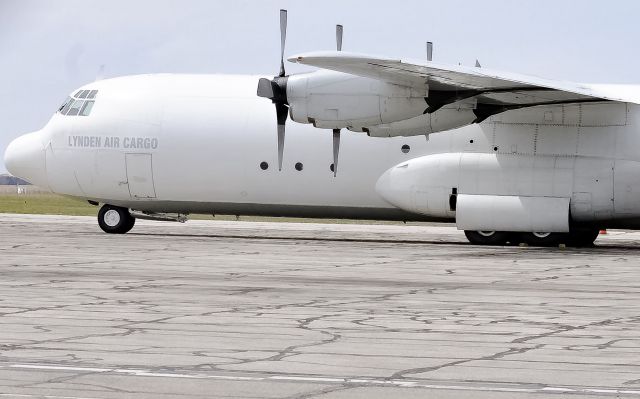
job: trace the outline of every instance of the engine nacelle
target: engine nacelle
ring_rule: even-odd
[[[364,132],[373,137],[381,137],[412,136],[423,135],[450,130],[471,124],[477,117],[473,112],[473,106],[456,105],[455,107],[447,108],[443,108],[433,113],[421,115],[413,118],[391,123],[372,126],[364,128],[350,128],[351,131]]]
[[[374,79],[367,78],[336,72],[323,70],[311,73],[289,76],[287,83],[287,98],[290,109],[290,115],[293,120],[300,123],[312,123],[315,127],[333,129],[350,128],[358,128],[390,123],[412,118],[422,114],[427,107],[425,100],[426,88],[422,90],[406,86],[397,85]]]

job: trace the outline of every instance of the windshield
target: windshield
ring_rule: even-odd
[[[99,90],[92,90],[88,89],[86,90],[79,90],[72,96],[68,97],[58,109],[57,112],[63,115],[72,116],[89,116],[93,108],[98,91]]]

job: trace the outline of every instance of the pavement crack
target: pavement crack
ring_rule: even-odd
[[[523,343],[541,338],[543,338],[570,331],[588,329],[586,328],[597,326],[603,326],[613,324],[621,319],[608,319],[606,320],[600,321],[577,326],[565,325],[561,326],[555,330],[540,334],[530,335],[512,340],[511,343]]]
[[[303,393],[285,397],[287,399],[306,399],[320,397],[328,394],[347,390],[352,389],[356,387],[355,385],[346,385],[338,385],[330,386],[315,390]]]
[[[260,360],[263,361],[279,361],[287,357],[294,355],[299,354],[298,349],[305,348],[314,347],[334,342],[340,339],[342,335],[322,330],[314,330],[308,326],[313,322],[325,318],[334,316],[336,315],[321,315],[323,316],[312,317],[304,319],[298,320],[298,324],[297,328],[314,332],[318,332],[328,337],[322,340],[309,343],[294,345],[289,346],[281,350],[276,354],[270,357]]]
[[[502,358],[516,354],[521,354],[546,346],[543,344],[539,344],[532,347],[512,348],[491,355],[467,359],[463,359],[446,363],[444,364],[433,366],[408,369],[399,371],[391,375],[389,379],[393,380],[406,378],[407,375],[418,374],[430,372],[475,361],[481,361],[502,359]]]

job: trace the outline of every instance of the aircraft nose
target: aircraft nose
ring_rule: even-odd
[[[45,155],[45,150],[40,139],[38,132],[34,132],[20,136],[12,141],[7,148],[4,155],[4,162],[7,169],[13,176],[19,177],[33,184],[44,188],[48,187],[46,174]]]

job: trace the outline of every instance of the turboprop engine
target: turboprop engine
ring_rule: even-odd
[[[300,123],[310,123],[319,128],[335,129],[350,128],[356,130],[372,126],[410,119],[422,114],[427,107],[425,100],[426,90],[419,90],[410,87],[397,85],[378,80],[330,71],[318,71],[316,72],[289,76],[287,83],[287,97],[292,119]]]
[[[480,121],[474,111],[477,102],[472,99],[477,93],[473,91],[449,91],[435,90],[430,92],[427,82],[422,85],[403,85],[356,75],[328,70],[292,75],[286,75],[284,62],[287,22],[287,10],[280,10],[280,73],[272,79],[264,78],[258,79],[257,96],[270,99],[275,106],[277,126],[278,168],[282,171],[286,124],[289,115],[295,122],[312,124],[318,128],[331,129],[333,133],[333,165],[334,177],[337,172],[341,129],[345,128],[357,132],[363,132],[375,137],[407,136],[420,135],[453,129]],[[342,25],[336,25],[336,49],[342,51]]]
[[[257,92],[258,96],[270,99],[275,106],[277,127],[278,168],[282,170],[286,125],[289,114],[295,122],[312,123],[315,127],[333,129],[333,165],[334,177],[337,173],[341,129],[348,127],[361,130],[365,127],[391,123],[413,118],[422,114],[429,104],[425,100],[427,88],[419,89],[403,86],[368,78],[330,71],[320,71],[290,76],[286,74],[284,63],[284,51],[286,39],[287,19],[287,10],[280,10],[280,73],[272,79],[262,78],[258,81]],[[342,47],[342,25],[336,25],[336,43],[338,52]]]

